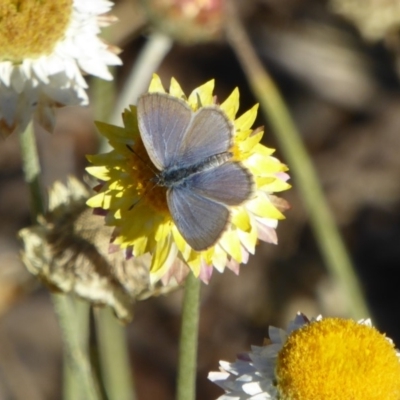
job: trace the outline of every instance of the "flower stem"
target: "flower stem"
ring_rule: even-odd
[[[22,160],[23,171],[25,180],[29,187],[31,203],[31,212],[32,222],[35,223],[37,216],[44,213],[44,206],[42,196],[40,181],[40,166],[35,137],[33,130],[33,124],[32,121],[20,135],[20,141]]]
[[[191,272],[186,279],[183,304],[181,330],[179,354],[177,391],[177,400],[195,400],[197,361],[197,345],[198,335],[199,313],[200,288],[202,283]]]
[[[322,190],[316,171],[286,106],[275,84],[262,65],[235,10],[234,1],[229,1],[229,14],[227,32],[228,38],[243,68],[253,92],[258,99],[262,109],[267,116],[281,147],[282,151],[287,159],[310,217],[310,221],[321,251],[332,276],[338,280],[344,289],[348,306],[353,317],[358,318],[364,318],[369,315],[368,308],[348,254]]]
[[[99,366],[103,384],[108,400],[136,400],[136,396],[133,379],[132,365],[130,361],[125,328],[119,324],[109,308],[95,310],[95,327],[98,344]],[[94,116],[96,120],[109,121],[112,109],[115,102],[116,94],[115,80],[109,81],[105,81],[101,79],[95,79],[92,86],[92,103],[94,106]],[[108,141],[101,134],[100,141],[100,152],[106,151],[109,146]],[[115,68],[110,68],[111,73],[115,73]]]
[[[87,335],[82,334],[82,330],[87,333],[90,307],[89,305],[64,294],[52,294],[52,300],[58,319],[59,325],[63,333],[64,351],[65,384],[71,387],[64,387],[64,394],[70,396],[68,399],[73,400],[99,400],[100,396],[96,381],[95,381],[88,355],[88,350]]]
[[[77,393],[83,398],[87,400],[95,400],[99,399],[86,351],[80,334],[81,330],[76,321],[76,313],[71,303],[72,299],[65,295],[59,294],[52,294],[52,298],[58,319],[63,335],[65,349],[64,354],[64,367],[68,362],[69,367],[67,370],[74,374],[64,383],[71,385],[70,390],[64,390],[71,396],[65,400],[77,400]],[[32,121],[23,133],[20,134],[20,143],[24,176],[30,191],[32,221],[35,223],[38,216],[44,212],[44,203],[40,183],[40,167],[38,154]],[[88,312],[84,323],[88,324],[89,313]]]
[[[74,307],[74,320],[79,330],[79,335],[80,345],[85,347],[87,350],[87,345],[90,333],[90,327],[88,322],[90,315],[90,307],[89,303],[84,301],[65,296],[65,299],[59,298],[59,299],[53,296],[52,300],[55,311],[58,315],[58,309],[65,307],[67,313],[69,308],[68,302],[71,302],[71,307]],[[63,369],[63,399],[71,399],[84,400],[82,397],[81,384],[84,382],[80,382],[81,377],[77,377],[75,372],[76,368],[71,361],[68,351],[68,346],[64,346]],[[59,321],[61,321],[62,315],[59,315]]]
[[[116,319],[109,308],[105,308],[96,310],[95,319],[99,348],[99,356],[101,372],[103,379],[103,383],[109,400],[136,400],[136,395],[133,388],[132,373],[129,360],[129,353],[127,347],[127,342],[125,329]]]

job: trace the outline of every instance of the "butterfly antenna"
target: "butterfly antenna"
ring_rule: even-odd
[[[153,185],[145,189],[145,190],[141,197],[134,203],[130,206],[128,210],[130,211],[131,210],[144,198],[146,194],[150,192],[156,185],[157,187],[157,183],[154,183]]]
[[[144,165],[148,168],[156,175],[158,174],[158,171],[154,171],[156,170],[144,160],[139,154],[135,152],[131,146],[127,144],[126,146],[139,160],[143,162]],[[135,203],[130,206],[128,210],[130,210],[134,208],[144,197],[147,193],[151,191],[156,185],[157,187],[157,183],[156,181],[153,185],[145,189],[145,190],[143,194]]]
[[[156,175],[158,173],[153,167],[153,166],[148,163],[136,152],[133,149],[130,145],[126,144],[126,146],[128,149],[130,151],[148,168]]]

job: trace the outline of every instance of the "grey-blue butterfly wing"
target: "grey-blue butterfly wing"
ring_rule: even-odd
[[[185,182],[186,187],[198,195],[224,204],[230,206],[240,205],[252,196],[254,184],[252,176],[248,170],[239,162],[228,161],[224,164],[188,177]]]
[[[226,228],[229,221],[229,210],[222,204],[201,196],[192,191],[188,188],[182,187],[170,188],[167,193],[167,200],[169,209],[173,219],[179,231],[185,240],[194,250],[201,251],[206,249],[215,244]]]
[[[192,120],[193,112],[191,108],[182,100],[164,93],[147,93],[140,96],[137,106],[137,113],[139,129],[143,143],[151,160],[158,170],[162,170],[174,164],[180,156],[180,152],[181,144],[187,132]]]
[[[190,125],[182,139],[179,150],[179,164],[183,166],[193,165],[203,161],[211,156],[229,151],[232,145],[233,139],[234,128],[233,124],[221,109],[215,106],[206,106],[201,108],[193,114]]]

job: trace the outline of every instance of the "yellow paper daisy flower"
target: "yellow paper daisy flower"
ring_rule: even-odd
[[[108,140],[113,149],[110,153],[87,157],[93,166],[87,168],[88,172],[100,180],[97,194],[88,201],[89,206],[104,210],[107,224],[116,227],[112,241],[126,251],[127,255],[137,257],[148,252],[152,255],[151,278],[154,282],[162,278],[166,282],[173,276],[180,282],[190,270],[205,282],[209,281],[214,267],[221,272],[227,267],[238,274],[240,263],[246,263],[250,254],[254,253],[258,239],[272,243],[277,242],[275,229],[279,220],[284,218],[282,212],[288,204],[271,193],[289,189],[287,167],[271,155],[275,151],[260,144],[263,133],[261,129],[252,130],[252,126],[257,114],[257,105],[236,119],[239,103],[239,92],[236,88],[224,103],[217,105],[213,95],[214,81],[210,81],[197,88],[187,98],[176,80],[172,78],[168,96],[165,91],[158,76],[154,75],[148,93],[163,93],[157,97],[174,103],[170,110],[167,106],[160,115],[173,122],[176,116],[167,113],[176,107],[197,116],[202,109],[213,110],[202,115],[218,114],[215,120],[232,128],[232,142],[228,152],[230,159],[251,181],[252,190],[249,196],[231,206],[227,206],[230,218],[207,248],[195,250],[195,240],[185,239],[181,224],[177,223],[177,210],[170,211],[171,203],[166,185],[161,185],[161,167],[154,162],[154,154],[148,154],[149,143],[143,143],[138,121],[143,121],[143,116],[137,114],[137,108],[132,106],[123,113],[124,128],[97,122],[97,128]],[[225,163],[213,157],[210,163]],[[143,108],[139,112],[146,113],[147,109]]]

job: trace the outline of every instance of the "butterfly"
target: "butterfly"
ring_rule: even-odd
[[[141,138],[151,161],[158,170],[154,179],[155,184],[167,188],[167,205],[175,225],[186,242],[196,251],[205,250],[215,244],[227,228],[231,214],[230,207],[240,205],[252,196],[254,183],[252,175],[242,163],[234,160],[232,151],[234,130],[233,124],[222,110],[215,105],[205,106],[194,112],[185,101],[164,93],[146,93],[139,98],[137,106],[138,122]]]

